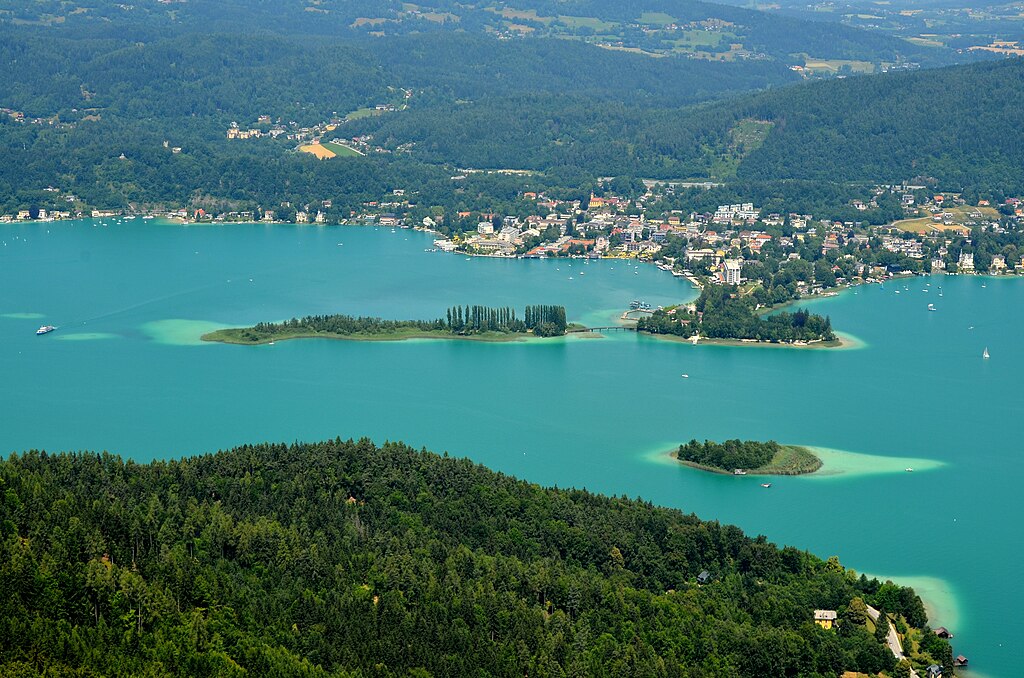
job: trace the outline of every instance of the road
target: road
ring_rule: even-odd
[[[888,646],[898,661],[906,658],[899,637],[893,624],[890,621],[888,635],[886,641]],[[866,606],[869,616],[873,622],[877,622],[880,612],[876,609],[870,606]],[[912,678],[919,678],[917,673],[911,668],[911,674]]]

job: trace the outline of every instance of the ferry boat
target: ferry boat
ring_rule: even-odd
[[[37,336],[46,334],[54,331],[57,327],[50,325],[46,325],[40,327],[36,332]]]

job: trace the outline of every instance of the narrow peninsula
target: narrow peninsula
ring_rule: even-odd
[[[695,303],[655,311],[648,317],[640,319],[637,324],[637,331],[657,335],[665,335],[685,339],[699,339],[723,342],[731,341],[833,347],[841,345],[832,328],[830,319],[804,310],[773,312],[773,307],[760,305],[752,295],[745,295],[735,285],[706,285]]]
[[[702,443],[694,439],[680,446],[675,454],[677,459],[688,466],[712,472],[740,475],[801,475],[817,472],[822,466],[822,461],[808,449],[800,446],[782,445],[774,441],[743,441],[735,439],[718,443],[706,440]]]
[[[565,307],[550,305],[532,305],[526,307],[522,318],[517,316],[515,310],[508,307],[455,306],[448,309],[445,317],[434,320],[386,320],[379,317],[357,317],[346,315],[321,315],[296,318],[280,323],[261,322],[252,327],[222,329],[201,336],[203,341],[253,345],[300,338],[326,338],[369,341],[392,341],[416,338],[468,339],[484,341],[513,341],[531,337],[556,337],[565,335],[567,326]]]

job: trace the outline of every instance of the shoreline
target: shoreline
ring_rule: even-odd
[[[364,342],[396,342],[410,340],[470,341],[486,343],[526,343],[554,339],[566,339],[571,336],[586,335],[578,338],[603,338],[595,332],[567,332],[562,335],[547,337],[536,336],[531,333],[496,333],[492,332],[470,335],[461,335],[443,332],[415,330],[414,331],[376,334],[297,333],[262,338],[256,341],[241,340],[228,336],[218,336],[221,332],[248,328],[222,328],[201,335],[199,339],[203,342],[245,346],[269,345],[281,341],[305,339],[322,339]]]
[[[685,338],[677,335],[637,332],[637,334],[650,337],[659,340],[687,344],[694,346],[704,345],[788,349],[805,349],[824,350],[828,349],[849,350],[863,347],[863,343],[846,334],[836,332],[837,340],[828,342],[816,341],[801,343],[789,343],[742,339],[700,338],[697,344],[693,344],[692,338]]]
[[[375,335],[361,334],[346,335],[327,333],[300,333],[274,337],[269,337],[255,341],[246,341],[230,338],[214,337],[220,330],[201,335],[200,340],[209,343],[218,343],[230,345],[243,345],[250,346],[267,345],[281,341],[304,339],[324,339],[348,341],[379,342],[391,342],[415,339],[457,340],[497,343],[524,342],[532,338],[558,338],[556,337],[534,337],[530,334],[494,335],[495,334],[467,335],[443,334],[424,331]]]

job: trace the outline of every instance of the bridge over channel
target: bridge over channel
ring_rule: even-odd
[[[581,333],[590,332],[597,333],[609,331],[623,331],[636,332],[637,330],[635,326],[618,325],[614,326],[590,327],[571,329],[566,330],[566,334],[575,333]]]

